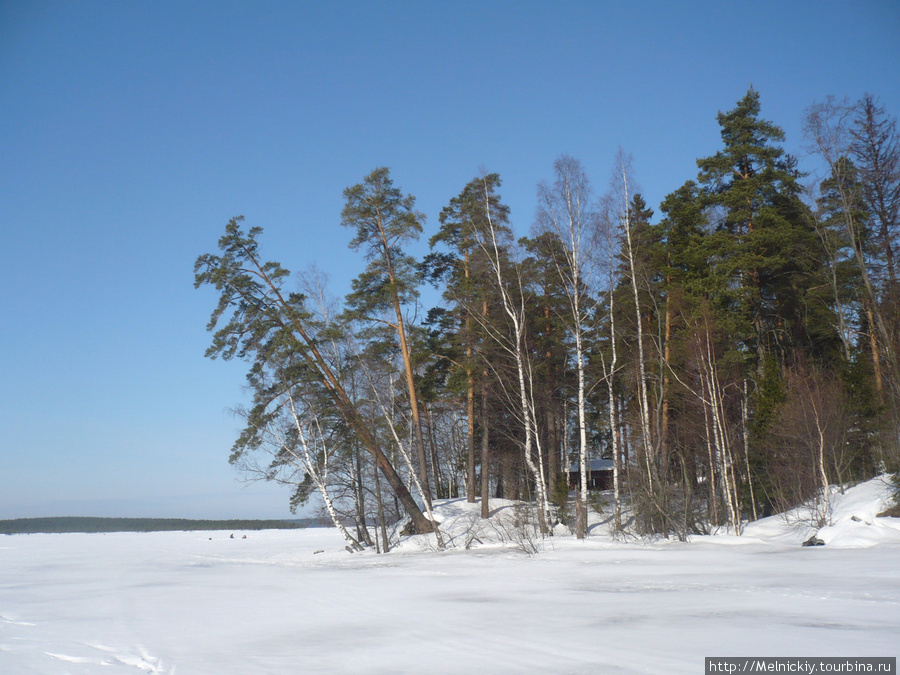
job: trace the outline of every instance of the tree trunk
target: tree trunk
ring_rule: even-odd
[[[617,419],[617,404],[614,386],[614,381],[618,359],[615,316],[615,293],[614,272],[615,266],[612,228],[608,230],[609,242],[609,258],[608,292],[609,308],[608,316],[610,328],[611,361],[609,371],[604,373],[607,384],[609,426],[610,430],[613,460],[613,477],[615,510],[614,523],[616,532],[621,532],[622,528],[621,516],[622,506],[620,482],[621,460],[619,423]]]
[[[397,289],[397,284],[391,250],[385,231],[381,211],[376,209],[378,226],[382,252],[386,266],[391,288],[391,297],[396,319],[396,327],[409,397],[410,408],[414,424],[414,430],[416,445],[419,478],[423,492],[423,497],[427,506],[431,507],[431,493],[429,485],[428,466],[419,407],[418,397],[415,383],[411,352],[408,343],[400,299]]]
[[[436,498],[440,498],[443,493],[443,483],[441,479],[440,463],[438,453],[438,446],[435,436],[432,413],[430,406],[426,403],[423,407],[423,414],[424,422],[428,432],[432,473],[432,478],[434,486],[434,493]]]
[[[481,448],[481,518],[488,518],[490,514],[489,497],[490,499],[490,427],[486,401],[486,385],[483,385],[482,398],[482,418],[481,425],[482,429]]]
[[[373,545],[368,529],[366,519],[366,511],[363,484],[361,458],[357,442],[354,445],[354,470],[352,478],[354,483],[357,531],[359,540],[369,546]]]
[[[669,445],[668,441],[670,414],[670,403],[669,399],[670,387],[672,316],[670,290],[666,295],[665,325],[664,332],[663,375],[662,384],[662,406],[660,434],[660,454],[661,474],[666,480],[668,476],[668,461]],[[667,278],[667,283],[671,286],[671,278]]]
[[[390,543],[387,534],[384,509],[379,476],[379,472],[376,467],[373,472],[375,484],[375,490],[378,519],[379,522],[376,528],[376,546],[377,544],[377,539],[378,527],[380,527],[381,533],[381,549],[376,551],[379,552],[388,552],[390,548]]]
[[[466,494],[468,503],[474,503],[476,500],[476,458],[475,446],[476,442],[475,435],[475,385],[471,367],[469,364],[467,375],[467,487]],[[467,347],[467,356],[470,364],[471,364],[471,346]]]
[[[467,416],[467,502],[474,503],[476,499],[476,439],[475,435],[476,419],[474,363],[474,342],[472,308],[470,301],[470,284],[469,249],[465,248],[463,261],[464,265],[465,311],[466,370]]]
[[[576,326],[576,350],[578,386],[579,451],[580,489],[577,496],[583,520],[579,525],[577,532],[577,538],[584,538],[587,534],[586,520],[587,514],[587,485],[589,469],[587,455],[587,430],[585,396],[585,383],[581,329]],[[576,300],[576,314],[578,313]]]
[[[585,507],[586,499],[584,499],[580,491],[576,491],[576,533],[577,539],[583,539],[586,537],[587,525],[587,511]]]
[[[876,337],[874,323],[875,321],[874,312],[871,305],[871,300],[867,298],[864,302],[868,325],[868,329],[867,333],[869,338],[870,348],[876,387],[877,398],[880,405],[884,400],[884,389],[880,351],[878,341]]]
[[[556,494],[560,478],[560,455],[558,437],[558,428],[559,422],[555,407],[552,403],[548,405],[547,417],[548,455],[548,484],[552,495]],[[551,385],[551,391],[555,390]]]
[[[382,473],[388,481],[389,485],[405,511],[411,518],[416,533],[422,534],[434,531],[434,523],[427,518],[418,505],[401,478],[385,455],[375,444],[374,439],[370,438],[370,442],[374,447],[374,455],[377,466],[381,469]]]
[[[397,320],[397,330],[400,342],[401,353],[404,363],[404,369],[410,401],[410,406],[413,422],[416,445],[419,476],[425,501],[430,507],[431,495],[429,484],[427,459],[422,429],[418,399],[415,384],[410,351],[407,341],[404,323],[398,297],[395,292],[394,297],[394,303]]]
[[[750,445],[749,432],[749,400],[747,380],[744,379],[742,385],[741,413],[742,425],[742,435],[744,450],[744,454],[750,501],[752,509],[752,516],[754,521],[758,520],[758,516],[751,467],[749,460]]]
[[[624,165],[622,169],[625,201],[624,207],[625,220],[624,227],[626,238],[628,265],[635,309],[638,351],[639,403],[642,438],[649,490],[652,494],[654,488],[654,475],[652,459],[653,451],[653,444],[649,416],[649,409],[646,367],[643,339],[643,322],[640,309],[636,266],[631,231],[628,198],[628,183]]]
[[[712,349],[710,336],[707,331],[704,342],[705,375],[709,400],[709,405],[712,421],[713,437],[720,463],[720,475],[723,482],[725,500],[727,504],[732,525],[737,535],[741,534],[741,517],[738,508],[737,492],[733,466],[733,459],[729,443],[724,403],[715,358]]]

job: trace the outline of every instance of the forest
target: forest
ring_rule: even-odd
[[[451,186],[424,258],[411,257],[408,246],[425,235],[425,217],[383,167],[347,189],[340,222],[360,260],[360,272],[343,300],[332,299],[321,274],[294,273],[262,253],[262,229],[232,218],[214,253],[201,255],[195,263],[195,286],[212,286],[219,297],[208,325],[212,338],[207,357],[245,360],[251,401],[238,411],[243,427],[229,460],[247,474],[291,486],[294,510],[316,494],[352,549],[390,547],[389,526],[407,518],[406,533],[441,533],[431,516],[433,499],[467,498],[488,518],[491,498],[528,503],[539,532],[550,537],[559,523],[585,538],[588,509],[604,509],[618,530],[642,536],[685,537],[725,526],[739,535],[744,524],[817,497],[822,520],[828,512],[828,489],[900,469],[900,293],[897,258],[900,232],[900,144],[895,119],[869,94],[857,102],[830,97],[807,108],[800,150],[812,153],[824,170],[821,179],[801,172],[779,125],[760,116],[760,94],[751,88],[732,110],[717,115],[722,145],[714,155],[697,159],[698,171],[654,208],[634,189],[631,160],[620,150],[607,191],[595,190],[578,159],[563,155],[554,163],[552,179],[537,186],[538,208],[528,237],[514,237],[499,174],[482,172],[464,186]],[[587,488],[591,461],[610,460],[612,489],[602,499]],[[436,288],[442,301],[435,308],[420,307],[424,287]]]

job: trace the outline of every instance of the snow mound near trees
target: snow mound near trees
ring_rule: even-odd
[[[865,482],[846,491],[844,495],[834,495],[835,503],[826,526],[820,529],[817,536],[830,545],[851,548],[867,547],[886,542],[900,543],[900,518],[877,516],[892,505],[893,486],[888,477],[884,476]]]
[[[812,502],[784,513],[747,523],[740,537],[724,529],[716,534],[692,537],[691,541],[722,545],[740,545],[761,543],[797,546],[814,535],[831,548],[863,548],[884,544],[900,544],[900,518],[877,517],[892,505],[893,484],[887,474],[845,489],[842,494],[839,486],[830,486],[828,512],[825,516],[825,526],[819,527],[822,507]],[[532,506],[522,502],[497,499],[490,499],[490,519],[482,519],[480,500],[470,504],[463,498],[434,501],[433,514],[440,528],[447,549],[502,548],[530,553],[540,553],[547,541],[540,536]],[[590,540],[598,543],[615,539],[611,526],[609,513],[600,514],[592,511],[589,518]],[[438,549],[434,535],[418,535],[402,539],[392,550],[412,552]],[[557,543],[569,538],[565,527],[557,526],[553,540]]]
[[[830,547],[851,548],[864,548],[884,543],[900,544],[900,519],[877,516],[892,505],[893,486],[889,475],[883,475],[844,490],[843,495],[838,486],[830,486],[829,491],[829,507],[824,515],[826,526],[818,527],[820,511],[816,504],[810,503],[779,515],[768,517],[746,525],[742,538],[790,544],[799,544],[814,535]]]
[[[434,500],[432,512],[435,520],[438,524],[446,548],[457,549],[467,549],[489,547],[517,548],[525,552],[534,553],[540,549],[540,536],[532,504],[504,499],[490,499],[489,519],[481,518],[481,500],[469,504],[464,498],[442,500]],[[436,546],[435,535],[427,534],[402,539],[391,550],[433,550]]]

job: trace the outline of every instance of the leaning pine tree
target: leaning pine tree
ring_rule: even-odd
[[[272,370],[273,360],[282,363],[289,352],[296,365],[291,368],[292,373],[302,374],[308,387],[315,388],[353,432],[372,457],[411,519],[412,529],[419,533],[433,532],[433,523],[427,519],[390,461],[380,448],[370,426],[353,403],[336,367],[320,349],[315,323],[305,306],[303,294],[286,291],[283,286],[290,273],[277,262],[263,261],[259,255],[257,239],[263,229],[255,226],[245,233],[240,227],[243,217],[236,217],[227,224],[225,235],[219,239],[220,255],[202,254],[195,263],[195,287],[211,285],[220,293],[219,300],[207,328],[215,333],[206,355],[211,358],[243,358],[251,364],[248,380],[258,397],[278,394],[281,390],[277,385],[269,392],[272,380],[259,375]],[[254,430],[248,427],[239,439],[254,439]],[[227,314],[227,323],[220,325]]]
[[[363,250],[369,263],[365,271],[352,281],[353,291],[347,298],[349,318],[369,323],[387,324],[396,334],[403,365],[415,441],[420,483],[426,503],[430,506],[431,496],[419,398],[414,371],[413,356],[404,311],[405,306],[417,299],[417,279],[415,261],[403,251],[403,244],[417,240],[422,230],[424,215],[415,210],[415,198],[410,195],[404,196],[399,188],[395,187],[387,168],[374,169],[360,184],[346,188],[344,192],[346,203],[342,213],[342,225],[355,230],[356,234],[350,244],[350,248]]]

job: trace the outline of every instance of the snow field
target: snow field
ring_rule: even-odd
[[[598,522],[585,543],[566,536],[548,539],[540,555],[528,556],[515,547],[486,543],[439,553],[416,537],[389,555],[348,554],[337,531],[329,529],[236,533],[220,532],[24,535],[0,537],[0,674],[129,673],[227,674],[291,673],[702,673],[705,656],[897,656],[900,651],[900,528],[894,519],[876,519],[886,487],[871,481],[834,498],[833,525],[820,531],[825,547],[800,548],[811,529],[791,515],[752,523],[743,537],[723,535],[694,538],[693,542],[624,542],[611,539]],[[471,505],[454,500],[436,511],[457,546],[472,526]]]

